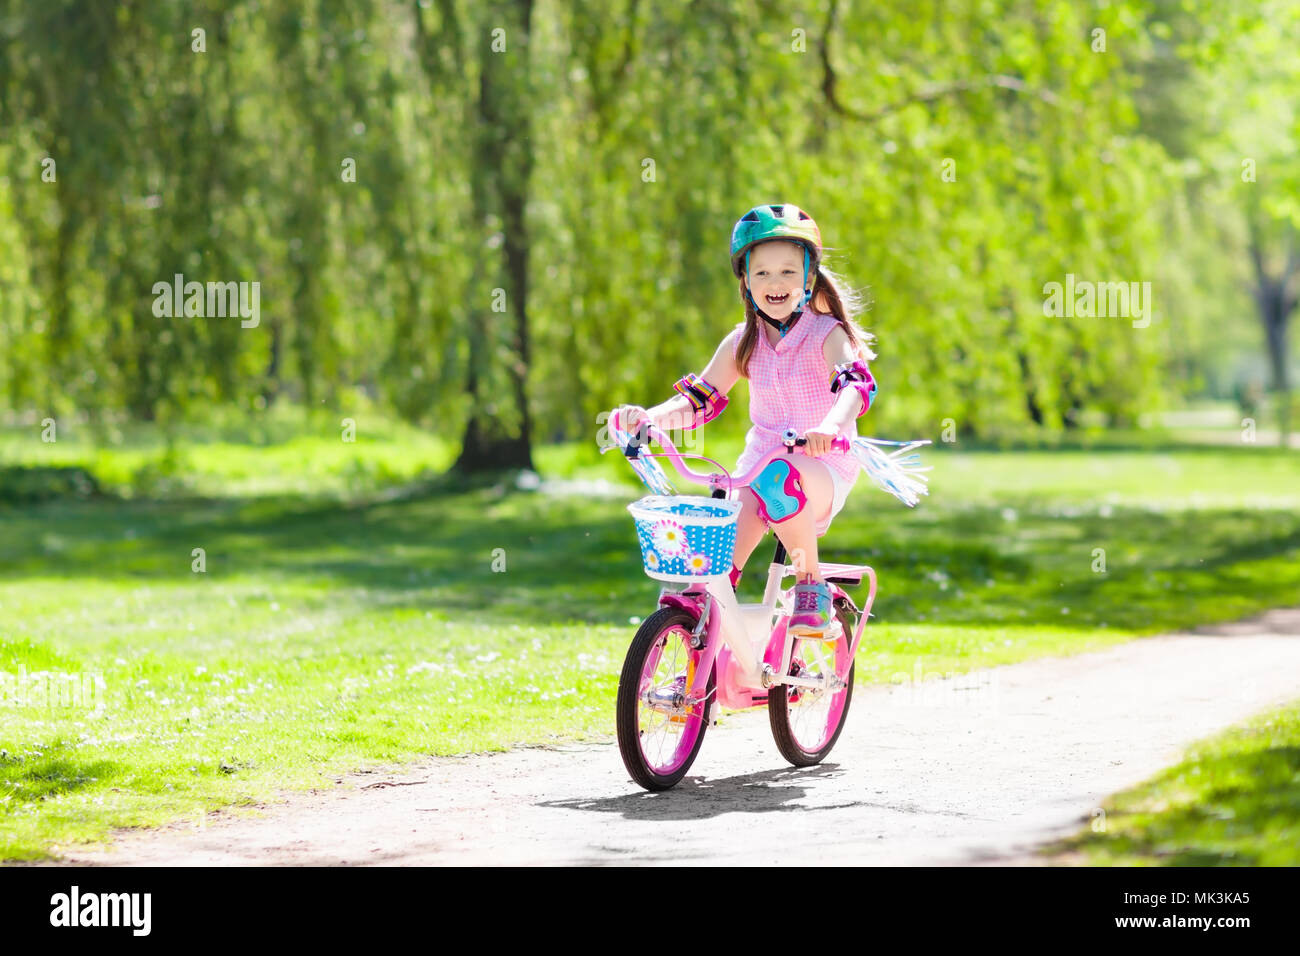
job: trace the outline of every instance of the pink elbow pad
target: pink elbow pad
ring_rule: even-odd
[[[838,364],[834,368],[831,378],[830,391],[837,393],[846,386],[854,388],[861,395],[862,407],[858,417],[864,415],[870,408],[876,393],[876,383],[865,363],[859,360],[854,362]]]

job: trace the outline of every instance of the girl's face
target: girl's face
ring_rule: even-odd
[[[804,249],[797,243],[781,240],[763,242],[752,248],[749,255],[748,287],[754,299],[766,314],[779,321],[789,316],[802,296],[804,272]]]

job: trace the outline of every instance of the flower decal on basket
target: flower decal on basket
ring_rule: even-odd
[[[687,539],[685,530],[677,521],[663,520],[656,523],[653,530],[653,541],[656,548],[664,555],[671,556],[680,554],[687,549]]]
[[[644,564],[647,569],[653,571],[657,571],[660,566],[660,559],[658,553],[649,548],[645,553],[644,558]]]
[[[689,573],[701,575],[707,573],[711,565],[710,559],[706,554],[700,553],[696,553],[688,556],[685,561]]]

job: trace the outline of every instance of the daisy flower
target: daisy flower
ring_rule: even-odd
[[[711,564],[709,557],[705,554],[701,553],[690,554],[686,559],[686,565],[690,574],[704,574],[708,572]]]
[[[660,565],[660,559],[658,553],[651,549],[645,552],[644,559],[644,563],[646,568],[652,571],[658,570]]]
[[[654,526],[653,537],[654,545],[663,555],[671,556],[680,554],[687,549],[687,539],[685,530],[679,523],[669,520],[661,520]]]

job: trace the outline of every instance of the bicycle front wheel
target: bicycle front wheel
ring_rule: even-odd
[[[771,688],[768,703],[770,724],[776,744],[783,757],[795,766],[810,766],[819,763],[829,754],[842,730],[847,717],[853,689],[854,667],[850,665],[843,686],[822,690],[785,684]],[[839,638],[832,640],[795,637],[789,675],[815,679],[840,672],[849,661],[849,651],[853,633],[853,615],[844,606],[837,606],[836,615],[843,632]]]
[[[681,608],[663,607],[646,619],[631,642],[619,682],[616,707],[617,738],[622,759],[634,782],[650,791],[670,789],[686,775],[702,744],[707,726],[707,713],[715,692],[715,670],[710,671],[704,700],[689,700],[686,695],[695,678],[702,651],[691,648],[691,632],[697,620]]]

